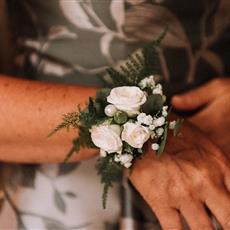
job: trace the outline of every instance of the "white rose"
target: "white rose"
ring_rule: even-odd
[[[125,125],[124,123],[124,127],[121,137],[122,135],[122,140],[125,141],[131,146],[135,148],[142,148],[144,143],[148,140],[150,136],[150,132],[148,128],[143,126],[142,125],[128,122]]]
[[[109,96],[107,97],[107,101],[112,104],[119,110],[125,112],[130,116],[136,115],[139,113],[140,107],[140,106],[146,102],[146,96],[144,92],[139,88],[134,86],[123,86],[121,87],[117,87],[112,89]]]
[[[91,130],[90,129],[91,134],[91,138],[94,144],[99,148],[107,152],[107,153],[120,152],[121,152],[122,148],[122,142],[120,137],[120,133],[121,131],[120,126],[116,125],[109,125],[101,124],[103,125],[93,126]]]

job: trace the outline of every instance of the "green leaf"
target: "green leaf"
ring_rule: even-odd
[[[125,112],[121,111],[117,111],[114,116],[114,119],[115,123],[119,124],[119,125],[123,124],[128,120],[128,116]]]
[[[111,88],[103,88],[99,90],[98,90],[96,94],[96,100],[104,100],[102,101],[106,100],[106,99],[109,95],[111,91]]]
[[[130,154],[133,154],[134,148],[127,143],[125,142],[123,142],[123,151]]]
[[[67,130],[71,127],[77,129],[79,125],[80,119],[80,110],[78,107],[78,111],[73,112],[65,114],[64,116],[63,114],[63,121],[47,136],[50,137],[54,134],[62,129],[66,128]]]
[[[173,131],[173,135],[176,136],[177,136],[180,130],[182,123],[183,125],[184,119],[177,119],[174,130]]]
[[[67,154],[64,160],[64,163],[67,163],[71,157],[72,157],[74,153],[78,153],[80,149],[80,142],[79,137],[73,140],[73,145],[72,147]]]
[[[166,27],[154,42],[157,46],[160,46],[161,43],[163,39],[164,39],[168,32],[170,28],[168,27],[170,26],[166,26]]]
[[[79,125],[78,128],[79,129],[81,128],[90,129],[90,127],[96,123],[97,117],[97,109],[92,98],[90,96],[87,107],[80,113],[80,119],[81,127]]]
[[[159,94],[153,94],[155,95],[150,95],[147,99],[147,101],[143,104],[141,108],[144,113],[154,115],[159,111],[161,110],[164,104],[164,102],[163,97]]]
[[[159,148],[156,152],[158,157],[159,156],[164,152],[164,151],[167,139],[168,129],[168,124],[166,123],[164,127],[164,133],[161,139],[160,138]]]
[[[65,202],[60,193],[56,190],[55,189],[54,196],[54,201],[57,208],[63,213],[67,212],[66,211],[66,206]]]
[[[103,117],[104,115],[105,117],[104,110],[104,109],[108,103],[107,101],[107,97],[109,96],[111,89],[109,88],[103,88],[99,90],[98,90],[96,94],[96,100],[95,98],[96,105],[95,105],[97,112],[98,115]]]
[[[106,70],[111,79],[113,83],[113,87],[121,86],[125,85],[129,85],[130,83],[128,81],[127,77],[121,73],[117,70],[113,68],[109,67],[111,68],[109,68]]]
[[[106,204],[108,192],[110,187],[112,187],[114,182],[117,182],[121,180],[123,169],[121,165],[113,160],[113,154],[111,154],[107,156],[102,158],[99,158],[96,164],[96,167],[98,175],[101,176],[101,181],[103,185],[104,183],[102,199],[103,203],[103,208],[106,208]]]
[[[101,77],[103,82],[110,87],[114,87],[127,85],[137,85],[140,81],[142,79],[150,75],[155,74],[161,74],[159,55],[157,49],[160,45],[161,42],[165,36],[168,30],[168,26],[158,37],[157,39],[145,45],[142,49],[137,51],[133,54],[129,56],[125,63],[118,67],[119,71],[114,68],[108,68],[106,76]]]

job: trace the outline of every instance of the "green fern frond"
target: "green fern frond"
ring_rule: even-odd
[[[74,139],[72,143],[72,147],[69,151],[64,161],[66,164],[72,156],[76,153],[78,153],[81,147],[84,148],[95,148],[95,146],[91,140],[90,131],[87,129],[83,127],[79,126],[78,129],[79,130],[78,137]]]
[[[121,73],[113,68],[109,68],[106,70],[110,77],[113,83],[113,86],[117,86],[126,85],[128,82],[126,76],[125,76]]]
[[[68,131],[71,127],[77,129],[79,127],[80,117],[80,113],[79,111],[75,111],[75,112],[68,113],[64,115],[63,116],[63,121],[47,136],[50,137],[54,134],[62,129],[66,128]]]
[[[123,169],[121,165],[116,162],[114,162],[112,158],[115,156],[108,155],[108,156],[101,158],[99,158],[97,162],[96,167],[99,176],[100,175],[101,176],[101,180],[102,184],[104,184],[102,199],[103,203],[103,208],[106,208],[106,204],[108,192],[109,188],[112,187],[113,183],[116,182],[120,181],[122,177],[122,173]]]
[[[169,31],[170,29],[171,28],[167,25],[166,27],[161,33],[155,41],[152,42],[154,42],[156,46],[160,46],[160,45],[162,41],[165,37]]]
[[[113,82],[108,85],[114,87],[128,85],[136,85],[144,78],[152,74],[160,74],[161,72],[160,65],[160,61],[157,49],[166,35],[169,29],[167,26],[166,28],[158,37],[158,38],[151,42],[145,45],[142,50],[131,55],[130,56],[119,68],[122,71],[120,72],[114,68],[109,68],[107,69],[107,73],[111,80]],[[101,79],[105,82],[107,82],[108,81],[104,78]]]
[[[78,153],[80,149],[80,143],[79,138],[77,138],[73,140],[73,145],[71,149],[69,151],[64,160],[64,163],[67,163],[71,157],[72,157],[74,153]]]

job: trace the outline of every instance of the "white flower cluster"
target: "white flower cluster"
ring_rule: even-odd
[[[100,150],[101,157],[105,157],[109,154],[114,153],[114,162],[118,162],[128,169],[132,164],[134,157],[129,151],[129,153],[125,152],[124,145],[124,141],[133,148],[138,150],[142,149],[144,144],[151,138],[152,140],[160,138],[164,133],[164,127],[167,121],[166,117],[168,114],[167,109],[169,107],[165,106],[155,115],[147,114],[141,111],[141,106],[147,101],[148,95],[147,91],[144,89],[151,89],[152,94],[160,94],[163,98],[162,86],[156,83],[153,76],[144,79],[137,85],[140,87],[132,86],[125,86],[113,88],[107,98],[108,105],[105,108],[104,113],[110,118],[115,121],[110,123],[106,122],[102,124],[93,126],[91,130],[91,138],[93,142]],[[159,143],[152,143],[152,149],[156,152],[159,148]],[[173,128],[174,123],[170,123],[170,128]]]
[[[155,80],[153,75],[152,75],[148,77],[143,79],[143,81],[142,79],[138,85],[141,89],[150,88],[152,90],[152,94],[159,94],[163,96],[163,92],[162,85],[160,84],[156,84]]]

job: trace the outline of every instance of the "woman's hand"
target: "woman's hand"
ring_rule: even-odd
[[[175,96],[172,100],[172,103],[175,108],[181,110],[192,110],[196,109],[201,108],[200,112],[196,113],[196,114],[189,118],[191,122],[201,129],[225,152],[230,155],[230,79],[224,78],[220,78],[215,80],[214,80],[199,88],[191,91],[182,95]]]
[[[221,151],[194,126],[185,122],[182,127],[181,134],[177,137],[169,137],[165,151],[160,157],[156,157],[154,152],[149,149],[144,158],[135,162],[134,168],[130,176],[130,180],[150,206],[158,218],[164,230],[178,230],[183,229],[180,214],[184,216],[188,224],[192,230],[197,230],[202,229],[206,230],[213,229],[212,224],[207,214],[205,207],[208,207],[224,229],[230,230],[230,164]]]

